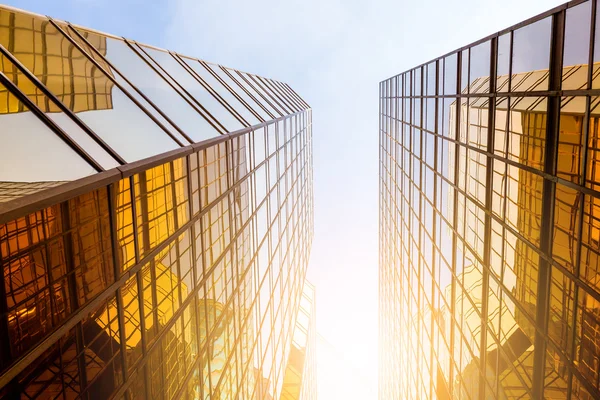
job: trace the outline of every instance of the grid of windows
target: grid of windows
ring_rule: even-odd
[[[380,83],[380,382],[380,398],[496,399],[537,398],[591,399],[600,397],[600,277],[597,266],[600,252],[598,228],[600,193],[596,184],[598,126],[598,72],[600,68],[600,11],[596,0],[572,2]]]
[[[0,202],[5,202],[47,187],[46,182],[70,181],[198,142],[306,110],[310,108],[287,84],[199,60],[70,24],[61,21],[0,6],[0,109],[5,145],[0,148]]]
[[[129,398],[280,398],[296,321],[304,312],[301,303],[312,232],[311,136],[310,111],[286,117],[179,158],[146,169],[91,192],[0,225],[0,245],[4,275],[2,325],[2,360],[1,394],[36,398],[42,394],[104,398],[114,394]]]
[[[312,144],[312,110],[288,85],[35,15],[0,7],[0,123],[8,138],[0,156],[0,269],[4,272],[0,292],[0,398],[234,399],[273,399],[281,397],[297,323],[306,313],[305,278],[313,231]],[[302,378],[303,391],[314,394],[314,362],[310,361]],[[28,134],[46,150],[35,153],[22,142]],[[78,169],[74,158],[89,168]],[[308,334],[309,346],[315,334]]]

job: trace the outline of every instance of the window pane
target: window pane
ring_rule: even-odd
[[[24,104],[8,91],[5,86],[0,84],[0,103],[4,111],[0,113],[0,144],[0,182],[21,182],[25,183],[67,181],[78,179],[96,173],[94,169],[59,137],[26,108]],[[0,201],[6,201],[13,197],[20,197],[22,188],[15,192],[16,188],[0,188]]]
[[[264,85],[266,87],[275,95],[279,102],[281,102],[292,112],[296,112],[302,110],[297,103],[278,86],[276,84],[274,81],[262,77],[256,76],[254,77],[262,82]],[[395,85],[393,91],[395,97]]]
[[[491,48],[490,42],[488,41],[471,48],[470,61],[469,86],[469,93],[489,93],[490,80],[489,79],[490,68]]]
[[[5,47],[53,93],[100,137],[128,162],[158,154],[177,147],[176,143],[115,86],[112,80],[99,69],[50,23],[44,19],[26,14],[10,13],[2,10],[1,15],[8,15],[7,19],[14,18],[16,24],[1,26],[0,43]],[[46,112],[56,113],[58,108],[42,96],[38,95],[36,103]],[[107,38],[95,35],[89,39],[102,54],[106,53]],[[20,84],[28,95],[36,95],[34,86],[24,83]],[[54,118],[62,125],[71,124],[67,119],[55,114]],[[73,132],[75,128],[71,127],[66,132]]]
[[[273,118],[261,108],[258,103],[254,100],[235,82],[217,65],[213,64],[205,64],[215,73],[230,87],[257,113],[262,117],[264,121],[268,121]]]
[[[214,90],[251,125],[255,125],[261,122],[248,110],[248,108],[244,105],[224,86],[202,65],[196,60],[190,59],[186,57],[181,57],[184,62],[190,67]]]
[[[591,15],[591,2],[587,2],[574,7],[567,9],[566,14],[565,39],[563,61],[563,76],[562,89],[587,89],[588,67],[590,35]]]
[[[109,37],[104,38],[106,47],[104,55],[110,62],[154,103],[159,108],[164,111],[169,118],[191,138],[196,142],[217,136],[219,132],[212,126],[163,79],[138,56],[128,46],[124,41]],[[81,34],[85,33],[89,41],[93,44],[101,41],[97,34],[77,28]]]
[[[265,88],[265,84],[259,80],[256,76],[245,73],[241,73],[252,85],[257,91],[263,95],[270,104],[269,107],[275,111],[275,115],[279,115],[283,116],[291,112],[286,108],[284,103],[273,94],[269,89]]]
[[[228,72],[238,81],[240,85],[250,92],[253,97],[261,104],[262,104],[273,117],[268,118],[273,119],[279,117],[280,113],[270,106],[267,102],[261,95],[260,89],[258,89],[256,84],[249,79],[243,72],[241,77],[235,70],[228,69]],[[245,81],[242,77],[246,78]],[[246,80],[251,83],[249,84]]]
[[[39,106],[46,114],[51,119],[91,156],[97,162],[105,169],[116,167],[120,164],[85,132],[68,116],[61,111],[56,104],[52,101],[40,90],[10,61],[0,54],[0,71],[4,72],[7,77],[26,94],[31,101]],[[4,108],[9,104],[5,103],[0,108],[6,113],[7,109]]]
[[[221,104],[187,71],[167,52],[157,50],[144,46],[143,50],[147,52],[169,75],[195,98],[214,117],[230,132],[240,129],[244,126]]]
[[[544,90],[548,90],[548,84],[551,31],[552,25],[550,16],[547,18],[514,31],[513,55],[512,64],[512,76],[511,91],[521,91]]]

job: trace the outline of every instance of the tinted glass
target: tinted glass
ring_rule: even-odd
[[[61,181],[69,181],[87,176],[97,172],[59,137],[26,108],[24,104],[8,91],[6,87],[0,84],[0,104],[3,110],[0,114],[0,140],[2,144],[0,148],[0,182],[22,182],[27,183]],[[0,196],[6,196],[9,194],[0,192]]]
[[[196,60],[190,59],[186,57],[182,57],[183,61],[190,67],[214,90],[232,107],[251,125],[255,125],[260,122],[248,109],[245,105],[244,105],[220,82],[201,64]]]
[[[272,119],[270,115],[260,107],[258,103],[247,94],[240,86],[236,81],[240,81],[239,80],[239,75],[235,81],[233,81],[230,76],[225,73],[218,65],[212,64],[205,64],[215,73],[233,90],[257,113],[262,117],[264,121],[268,121]]]
[[[97,162],[105,169],[109,169],[120,165],[115,159],[102,148],[99,144],[68,116],[63,113],[56,104],[51,100],[28,79],[18,68],[0,53],[0,70],[17,86],[25,93],[32,102],[40,106],[40,109],[89,154]],[[9,111],[7,108],[0,106],[5,112]]]
[[[271,106],[267,100],[268,98],[260,88],[249,78],[247,74],[242,73],[229,69],[228,70],[239,83],[241,85],[247,90],[248,90],[255,99],[266,108],[268,112],[272,115],[271,119],[276,118],[280,116],[280,112],[276,110],[273,106]]]
[[[238,120],[187,71],[168,53],[144,46],[144,50],[178,83],[186,90],[224,126],[228,132],[237,130],[243,127],[242,123]]]
[[[563,59],[563,76],[562,89],[587,89],[590,34],[591,18],[591,2],[587,2],[567,10],[566,14],[565,37]]]
[[[105,56],[110,62],[154,103],[170,117],[177,126],[196,142],[217,136],[219,132],[212,126],[179,94],[156,72],[126,44],[123,40],[106,37],[105,41],[106,45]],[[79,30],[86,33],[93,43],[101,40],[96,33]]]
[[[16,24],[3,27],[3,33],[0,37],[0,43],[6,48],[53,93],[126,161],[133,161],[160,153],[177,147],[176,143],[141,110],[114,85],[113,81],[100,70],[48,21],[29,15],[11,13],[0,9],[0,17],[4,20],[14,19]],[[96,35],[88,39],[102,52],[106,53],[107,39]],[[56,113],[57,108],[38,96],[42,110]],[[28,91],[35,90],[30,85]]]
[[[551,18],[547,18],[514,31],[514,38],[512,58],[512,74],[511,91],[519,91],[548,90],[548,82],[551,34],[552,22]]]

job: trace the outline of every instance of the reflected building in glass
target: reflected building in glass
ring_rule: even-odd
[[[596,172],[600,172],[600,10],[596,1],[574,1],[380,83],[380,399],[445,399],[600,399],[600,186]]]
[[[0,6],[0,261],[3,277],[0,287],[0,397],[11,399],[234,399],[313,399],[316,381],[314,367],[314,289],[305,279],[313,232],[312,145],[312,116],[310,106],[287,84],[94,31],[57,20]]]

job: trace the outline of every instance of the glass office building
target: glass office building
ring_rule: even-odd
[[[310,398],[315,382],[310,348],[314,348],[314,289],[304,281],[313,233],[312,118],[310,106],[287,84],[0,5],[0,263],[3,279],[0,289],[0,399],[251,399]],[[291,398],[284,380],[301,366],[295,378],[298,389]]]
[[[380,83],[380,399],[600,399],[600,3],[591,0],[571,2]]]

